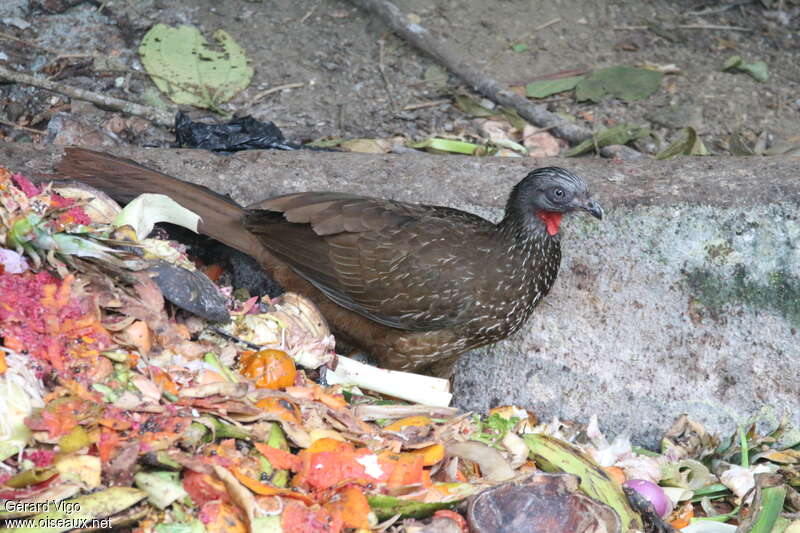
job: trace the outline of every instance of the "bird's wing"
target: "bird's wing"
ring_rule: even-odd
[[[251,207],[244,219],[245,226],[260,238],[264,245],[338,304],[385,325],[408,330],[431,330],[454,326],[474,315],[472,305],[474,284],[483,282],[481,266],[486,264],[477,248],[491,231],[492,224],[477,216],[449,208],[415,205],[337,193],[312,193],[288,195],[268,200]]]

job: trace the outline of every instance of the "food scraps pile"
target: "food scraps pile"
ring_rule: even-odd
[[[439,379],[374,369],[335,354],[330,333],[313,305],[298,295],[258,299],[210,281],[220,275],[218,266],[197,266],[175,241],[146,238],[157,219],[196,227],[196,218],[164,197],[151,195],[122,209],[102,193],[77,184],[37,186],[23,176],[0,168],[0,481],[0,525],[3,531],[54,531],[106,529],[163,533],[396,531],[401,532],[520,532],[737,531],[797,531],[800,506],[800,432],[777,420],[765,434],[750,421],[733,438],[718,439],[684,416],[665,435],[660,452],[637,449],[622,435],[609,444],[594,419],[586,426],[554,420],[541,425],[531,413],[514,407],[500,407],[483,416],[448,408],[449,394]]]

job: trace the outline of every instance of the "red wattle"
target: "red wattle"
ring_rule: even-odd
[[[558,233],[561,220],[564,214],[559,212],[541,211],[536,211],[536,216],[545,223],[548,234],[552,236],[556,235]]]

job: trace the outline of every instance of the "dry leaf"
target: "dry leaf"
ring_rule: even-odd
[[[553,157],[558,155],[560,151],[560,146],[556,138],[546,131],[537,131],[533,126],[527,125],[523,131],[523,145],[528,148],[530,157]]]

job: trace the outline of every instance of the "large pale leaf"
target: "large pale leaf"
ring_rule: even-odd
[[[620,65],[597,70],[579,82],[576,87],[576,97],[578,101],[589,100],[598,102],[607,95],[614,96],[626,101],[634,101],[646,98],[656,91],[660,85],[662,73],[651,70]]]
[[[218,30],[212,35],[220,49],[214,49],[194,26],[181,26],[174,28],[158,23],[145,35],[139,48],[142,63],[158,88],[177,104],[186,104],[204,108],[215,108],[231,99],[235,94],[248,86],[253,76],[253,71],[243,50],[225,30]]]

